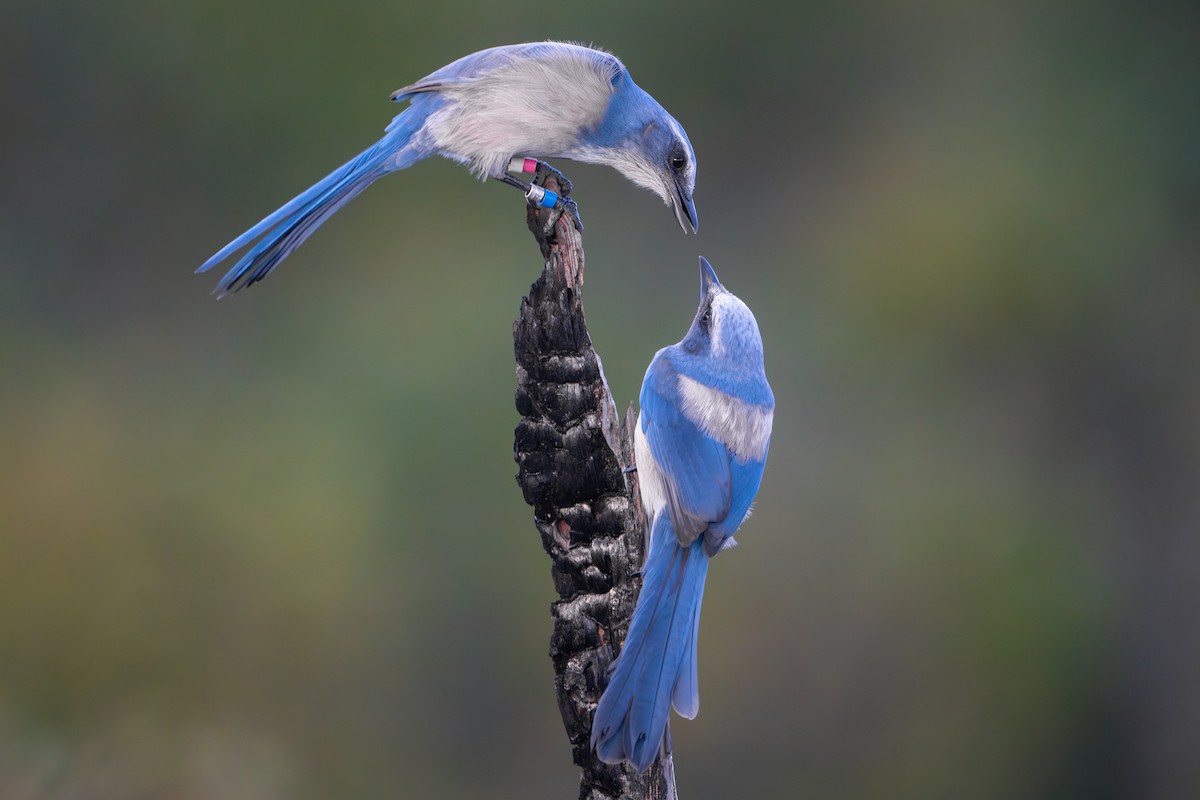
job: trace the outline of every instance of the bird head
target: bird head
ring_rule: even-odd
[[[601,126],[598,139],[615,139],[597,148],[586,148],[571,153],[570,157],[583,161],[608,164],[634,183],[655,193],[671,208],[685,234],[690,229],[693,234],[700,225],[691,196],[696,187],[696,155],[683,128],[654,99],[630,82],[625,97],[614,103],[605,125]]]
[[[698,218],[693,199],[696,176],[696,158],[689,140],[682,127],[666,111],[661,111],[642,131],[640,145],[650,175],[643,174],[644,181],[627,173],[628,177],[655,192],[671,207],[684,233],[698,231]]]
[[[633,82],[627,71],[621,66],[611,80],[613,91],[602,116],[594,128],[588,131],[580,145],[563,154],[572,159],[611,166],[632,182],[657,194],[670,206],[683,230],[695,232],[699,225],[693,198],[696,178],[696,157],[690,142],[682,126],[652,97]]]
[[[661,187],[660,194],[672,208],[679,223],[686,233],[689,227],[694,234],[698,229],[698,218],[693,199],[696,175],[696,158],[691,145],[682,127],[670,115],[665,115],[665,125],[656,125],[647,132],[649,141],[648,148],[651,157],[658,164]]]
[[[707,260],[700,256],[701,292],[699,305],[690,329],[680,344],[689,355],[725,363],[731,372],[761,372],[763,368],[763,346],[757,322],[749,307],[721,284],[715,272]]]

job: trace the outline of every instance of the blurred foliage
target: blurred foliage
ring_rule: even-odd
[[[387,93],[461,55],[494,44],[541,38],[588,40],[613,50],[687,128],[700,158],[700,238],[684,237],[655,199],[602,168],[565,164],[587,225],[589,323],[618,401],[632,401],[653,351],[681,337],[693,313],[698,250],[758,315],[779,405],[772,454],[755,516],[709,580],[702,640],[704,713],[672,731],[683,796],[1176,798],[1200,796],[1200,378],[1197,371],[1200,219],[1200,11],[1195,4],[1043,3],[515,3],[19,2],[0,13],[0,586],[0,798],[566,797],[577,791],[545,658],[552,587],[528,511],[514,486],[511,321],[540,264],[515,193],[439,160],[381,182],[331,222],[262,286],[216,304],[192,269],[224,242],[373,140],[395,112]]]

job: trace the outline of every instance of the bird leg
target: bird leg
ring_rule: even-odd
[[[664,732],[664,736],[660,754],[660,764],[662,768],[667,791],[666,800],[679,800],[675,777],[669,723]]]
[[[540,185],[544,185],[549,177],[555,178],[560,188],[560,195],[561,209],[570,215],[573,223],[577,231],[582,232],[584,227],[580,217],[577,204],[569,195],[573,187],[572,182],[558,170],[546,162],[537,160],[534,181]]]
[[[570,215],[576,230],[583,232],[583,225],[575,201],[568,196],[572,188],[572,184],[562,173],[545,162],[530,158],[513,157],[508,170],[534,174],[534,181],[527,183],[506,173],[496,178],[502,182],[520,189],[525,193],[527,202],[531,205],[557,209]],[[552,176],[558,184],[560,191],[556,192],[544,188],[545,181]]]

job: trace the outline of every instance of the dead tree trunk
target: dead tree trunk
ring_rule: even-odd
[[[591,751],[589,737],[596,704],[607,681],[607,671],[627,633],[641,581],[638,572],[643,561],[644,522],[637,493],[636,474],[625,470],[632,465],[632,408],[621,421],[586,328],[583,308],[584,254],[581,238],[567,213],[530,207],[527,221],[545,260],[544,270],[523,300],[513,331],[517,366],[516,406],[522,418],[515,431],[515,459],[519,466],[517,481],[534,512],[534,522],[551,562],[551,575],[560,599],[551,604],[553,627],[550,643],[558,702],[576,764],[582,768],[580,800],[611,798],[666,798],[674,782],[670,756],[662,757],[642,776],[627,765],[602,764]],[[553,191],[560,189],[554,176],[539,168],[538,181]]]

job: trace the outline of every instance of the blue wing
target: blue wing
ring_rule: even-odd
[[[666,354],[656,357],[644,381],[640,398],[642,428],[653,456],[661,471],[666,489],[668,509],[677,538],[682,545],[688,545],[711,524],[726,519],[730,508],[732,476],[729,455],[724,444],[707,436],[681,412],[677,388],[677,375]]]
[[[727,539],[733,536],[748,514],[761,482],[765,465],[765,453],[763,461],[751,460],[741,463],[730,455],[729,460],[731,493],[730,506],[725,517],[709,527],[706,533],[706,551],[713,555]]]

